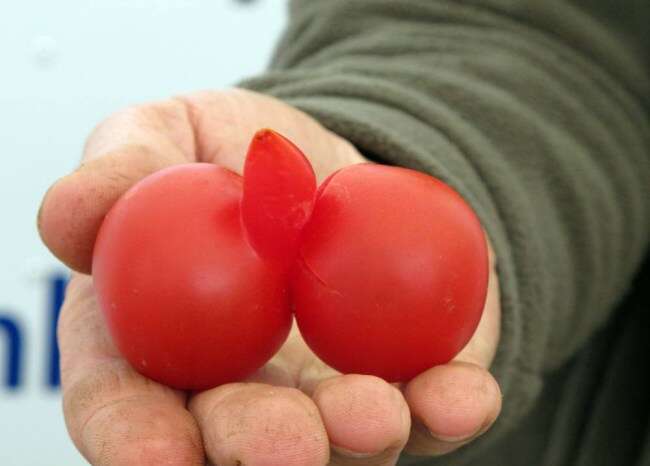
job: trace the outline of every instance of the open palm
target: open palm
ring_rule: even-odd
[[[363,375],[341,375],[321,362],[307,347],[295,327],[281,350],[269,363],[246,380],[194,394],[173,390],[138,375],[121,357],[106,330],[89,275],[94,240],[105,214],[124,191],[144,176],[170,165],[195,161],[215,163],[241,173],[248,143],[255,130],[269,126],[290,138],[307,154],[320,180],[344,165],[365,161],[355,148],[299,111],[271,98],[243,90],[224,92],[206,92],[135,107],[107,119],[92,133],[85,147],[84,162],[78,170],[58,181],[46,194],[39,216],[39,228],[44,241],[59,258],[77,271],[70,282],[59,325],[64,411],[70,435],[82,454],[94,465],[203,465],[207,461],[220,465],[393,465],[403,449],[415,454],[430,455],[448,452],[468,442],[486,430],[497,417],[501,404],[499,387],[488,371],[499,337],[499,300],[497,279],[493,265],[486,308],[476,334],[452,363],[430,369],[405,385],[389,384],[379,378]]]

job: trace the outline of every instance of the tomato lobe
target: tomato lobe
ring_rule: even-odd
[[[318,193],[311,219],[303,230],[299,263],[293,275],[292,292],[298,325],[307,343],[324,361],[342,372],[373,374],[391,381],[404,381],[435,365],[447,362],[460,351],[473,334],[480,319],[486,295],[488,272],[486,244],[478,219],[459,195],[446,185],[425,174],[402,168],[363,164],[348,167],[336,173]]]
[[[192,164],[172,167],[156,173],[137,184],[117,202],[103,223],[94,250],[93,277],[100,304],[115,342],[123,356],[142,374],[175,388],[202,389],[241,379],[262,365],[276,352],[287,336],[291,321],[285,274],[274,263],[261,259],[247,242],[240,221],[241,177],[222,168],[207,164]]]

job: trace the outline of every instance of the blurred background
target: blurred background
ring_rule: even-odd
[[[100,120],[127,105],[199,89],[224,88],[264,69],[286,21],[286,0],[121,0],[52,2],[43,0],[0,3],[0,236],[0,466],[87,465],[68,439],[61,412],[57,352],[54,330],[66,280],[66,271],[41,244],[34,225],[40,200],[51,183],[77,166],[85,137]]]

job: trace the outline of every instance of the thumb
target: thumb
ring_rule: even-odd
[[[259,128],[272,127],[296,143],[308,156],[317,175],[323,178],[342,166],[365,161],[351,144],[326,130],[307,115],[274,98],[242,90],[227,91],[207,91],[156,103],[138,106],[117,114],[100,125],[89,138],[84,151],[84,164],[76,171],[58,181],[45,195],[38,218],[39,231],[44,242],[56,256],[73,269],[86,273],[90,271],[94,242],[104,217],[117,199],[134,183],[151,173],[171,165],[196,161],[211,162],[241,173],[245,151],[253,135]]]
[[[39,233],[46,246],[62,261],[71,268],[84,273],[90,273],[94,242],[104,217],[118,198],[136,182],[149,174],[171,165],[190,162],[194,159],[194,152],[192,130],[183,102],[179,100],[171,100],[163,102],[135,107],[119,113],[99,125],[89,138],[84,149],[83,162],[77,170],[57,181],[47,192],[42,202],[37,219]]]

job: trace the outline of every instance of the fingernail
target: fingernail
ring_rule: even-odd
[[[472,433],[468,435],[454,436],[446,436],[437,434],[433,432],[429,431],[429,434],[435,439],[447,443],[459,443],[470,439],[478,433],[478,429],[477,431]]]
[[[464,442],[470,440],[479,435],[485,426],[482,424],[473,431],[468,434],[458,435],[457,436],[445,435],[436,434],[435,432],[429,431],[429,434],[434,438],[443,442],[451,443],[455,443]]]
[[[379,455],[381,452],[374,453],[360,452],[353,451],[348,449],[332,445],[330,449],[342,456],[347,457],[358,459],[367,458]]]
[[[479,436],[489,429],[492,423],[491,421],[487,421],[482,424],[474,431],[472,433],[458,436],[446,436],[437,434],[429,430],[429,434],[434,438],[443,442],[453,443],[457,443],[464,442],[471,440]]]

